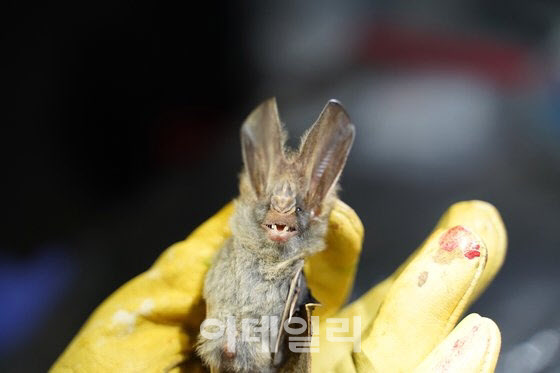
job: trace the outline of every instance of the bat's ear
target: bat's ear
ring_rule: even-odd
[[[344,166],[354,138],[354,126],[350,123],[350,119],[343,107],[338,101],[330,100],[327,104],[316,121],[302,141],[300,152],[300,163],[303,167],[303,173],[309,182],[308,192],[305,199],[308,207],[314,212],[318,213],[323,200],[336,184]]]
[[[251,185],[257,196],[261,197],[265,195],[267,186],[276,169],[284,160],[284,155],[283,151],[284,147],[285,137],[279,117],[275,98],[271,98],[260,105],[248,116],[243,125],[241,131],[241,139],[243,158],[244,164],[250,180]]]

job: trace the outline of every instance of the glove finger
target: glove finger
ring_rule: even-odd
[[[354,355],[358,370],[379,371],[410,371],[450,332],[463,310],[484,270],[487,257],[487,251],[483,241],[466,226],[458,226],[445,230],[439,229],[430,235],[412,261],[401,271],[388,291],[375,319],[362,340],[362,351]],[[406,354],[396,354],[395,351],[406,351]]]
[[[192,349],[192,343],[198,331],[198,326],[204,316],[204,309],[201,297],[204,276],[216,251],[221,247],[230,233],[228,221],[233,209],[232,203],[228,205],[194,231],[187,239],[172,246],[166,250],[149,270],[126,283],[102,303],[94,312],[67,348],[51,368],[52,372],[77,371],[111,372],[118,371],[162,371],[170,369],[185,360]]]
[[[505,228],[499,213],[491,204],[481,201],[464,201],[452,205],[440,219],[434,231],[448,229],[461,224],[468,226],[476,227],[476,231],[486,244],[488,254],[483,271],[471,296],[465,303],[465,307],[486,287],[502,265],[505,256],[507,240]],[[335,317],[347,318],[352,326],[354,316],[358,316],[361,321],[361,335],[366,336],[367,332],[371,331],[373,319],[377,316],[378,310],[395,280],[410,263],[424,250],[427,245],[423,244],[388,278],[371,289],[358,300],[343,309]],[[340,343],[330,343],[326,338],[325,325],[322,321],[320,331],[320,353],[313,353],[313,371],[323,371],[332,367],[347,364],[353,348],[353,342]],[[347,337],[352,335],[353,328],[351,326],[348,333],[342,335]]]
[[[482,317],[477,314],[470,314],[461,321],[455,328],[424,360],[414,371],[415,373],[448,372],[476,372],[487,373],[494,372],[497,363],[501,342],[501,338],[499,329],[495,323],[490,319]]]
[[[485,242],[488,253],[486,266],[469,302],[474,301],[493,279],[501,267],[505,257],[507,245],[507,236],[504,224],[499,213],[493,205],[483,201],[474,200],[458,202],[452,205],[439,220],[434,230],[451,228],[462,224],[473,228],[474,232]],[[377,313],[378,308],[395,279],[416,257],[425,245],[421,245],[391,276],[370,290],[359,299],[348,306],[342,311],[346,315],[359,315],[362,319],[362,327],[366,328],[370,324]]]
[[[313,314],[321,316],[332,315],[341,308],[349,296],[352,289],[362,245],[364,227],[354,210],[338,199],[329,217],[329,225],[326,240],[326,249],[314,255],[307,260],[304,269],[308,285],[313,295],[322,305]]]
[[[504,223],[498,211],[492,204],[483,201],[475,200],[456,203],[450,207],[438,222],[437,227],[448,228],[463,224],[471,228],[485,243],[488,251],[488,256],[485,269],[477,285],[469,302],[470,303],[476,300],[494,278],[501,267],[504,261],[507,249],[507,235]]]

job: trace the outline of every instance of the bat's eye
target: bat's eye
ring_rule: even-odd
[[[302,211],[303,210],[299,207],[296,207],[296,213],[301,213]]]

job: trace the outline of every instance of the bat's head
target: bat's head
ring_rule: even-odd
[[[330,211],[336,194],[336,185],[345,163],[354,138],[354,128],[341,104],[336,101],[329,101],[317,120],[302,138],[299,150],[286,149],[285,145],[286,135],[279,118],[275,99],[270,99],[259,106],[251,113],[244,123],[241,132],[241,138],[244,166],[241,176],[240,189],[241,193],[236,209],[244,210],[237,213],[245,219],[234,219],[234,233],[243,229],[238,225],[247,224],[246,233],[250,232],[251,238],[260,244],[277,249],[279,245],[290,246],[292,251],[310,244],[309,240],[324,236]]]

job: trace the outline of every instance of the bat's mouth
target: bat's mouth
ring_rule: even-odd
[[[297,234],[297,230],[296,227],[283,224],[262,224],[266,231],[268,236],[272,241],[279,242],[285,242]]]

